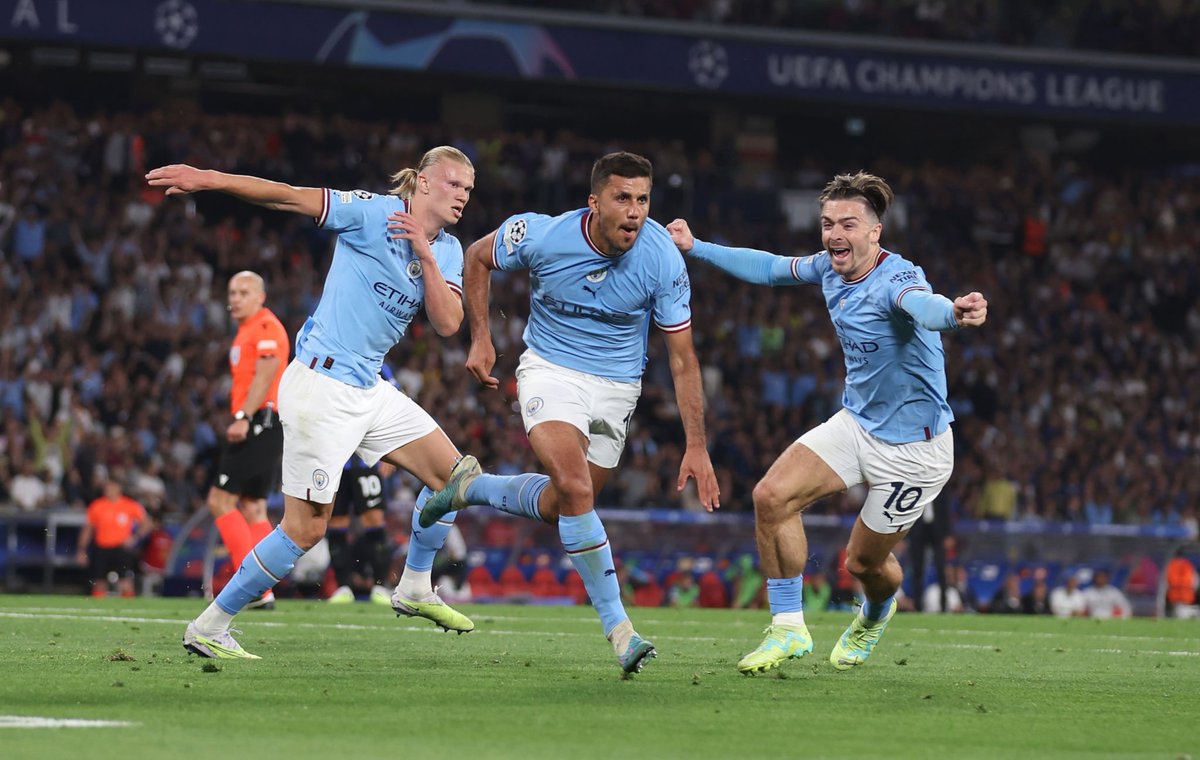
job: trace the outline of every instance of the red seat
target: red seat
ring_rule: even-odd
[[[503,595],[508,596],[513,596],[528,595],[530,592],[530,585],[521,572],[519,568],[514,565],[508,565],[502,572],[499,580],[500,590]]]
[[[467,581],[471,587],[472,595],[477,598],[482,597],[492,597],[499,596],[500,592],[499,586],[488,570],[486,566],[480,565],[470,569],[467,577]]]
[[[634,593],[634,605],[644,607],[655,607],[662,606],[665,595],[664,589],[657,583],[652,581],[637,588]]]
[[[715,571],[709,571],[700,576],[698,583],[700,588],[699,597],[699,606],[709,608],[723,608],[729,606],[728,591],[720,576]]]
[[[564,580],[564,584],[566,594],[572,597],[576,604],[587,604],[589,601],[589,596],[582,579],[576,571],[572,570],[565,575]]]
[[[552,597],[567,596],[567,591],[564,585],[557,580],[553,571],[548,568],[540,568],[534,572],[530,582],[532,593],[539,597]]]

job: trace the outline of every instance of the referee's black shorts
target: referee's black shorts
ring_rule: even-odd
[[[277,414],[268,409],[258,410],[251,418],[247,438],[239,443],[225,443],[221,455],[214,486],[229,493],[248,498],[261,499],[279,488],[281,473],[281,462],[283,447],[283,430]]]
[[[346,469],[343,473],[340,486],[336,496],[331,516],[348,516],[361,515],[372,509],[383,509],[386,505],[386,483],[380,476],[376,467],[353,466]]]
[[[118,545],[114,547],[100,547],[93,544],[89,553],[90,579],[104,579],[111,573],[115,573],[120,577],[132,577],[136,560],[134,553],[123,545]]]

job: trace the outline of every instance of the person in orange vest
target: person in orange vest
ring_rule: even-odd
[[[1167,567],[1167,580],[1166,611],[1168,616],[1181,617],[1184,610],[1194,607],[1196,603],[1197,587],[1197,569],[1185,554],[1183,548],[1179,548]]]
[[[87,507],[87,519],[80,534],[77,546],[77,558],[80,564],[89,564],[93,597],[106,597],[109,591],[109,584],[115,581],[121,597],[134,597],[133,573],[136,561],[134,550],[152,527],[145,510],[140,503],[123,494],[117,475],[110,475],[104,486],[104,494]]]

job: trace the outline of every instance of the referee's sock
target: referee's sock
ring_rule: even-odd
[[[240,566],[245,557],[257,542],[253,540],[251,529],[243,513],[239,509],[235,508],[218,517],[214,521],[224,544],[229,553],[231,561],[234,566]]]

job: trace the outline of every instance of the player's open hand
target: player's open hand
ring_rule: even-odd
[[[986,322],[988,302],[979,292],[972,292],[966,295],[956,298],[954,302],[954,317],[960,326],[969,327],[978,327]]]
[[[423,263],[437,265],[426,232],[412,214],[402,210],[396,210],[389,215],[387,227],[390,239],[404,239],[409,241],[414,253]]]
[[[677,218],[665,226],[673,242],[682,253],[686,254],[691,251],[695,243],[695,239],[686,220]]]
[[[490,374],[497,358],[494,346],[490,339],[472,341],[466,364],[467,369],[483,386],[494,389],[499,388],[499,380]]]
[[[677,484],[677,491],[683,491],[689,478],[696,479],[698,495],[701,503],[707,511],[711,512],[720,507],[719,498],[719,485],[710,459],[707,451],[701,448],[694,448],[690,447],[685,451],[681,464]]]
[[[211,173],[207,170],[203,170],[184,164],[175,164],[154,169],[145,175],[148,185],[158,187],[167,187],[165,195],[185,194],[210,189],[208,178]]]

